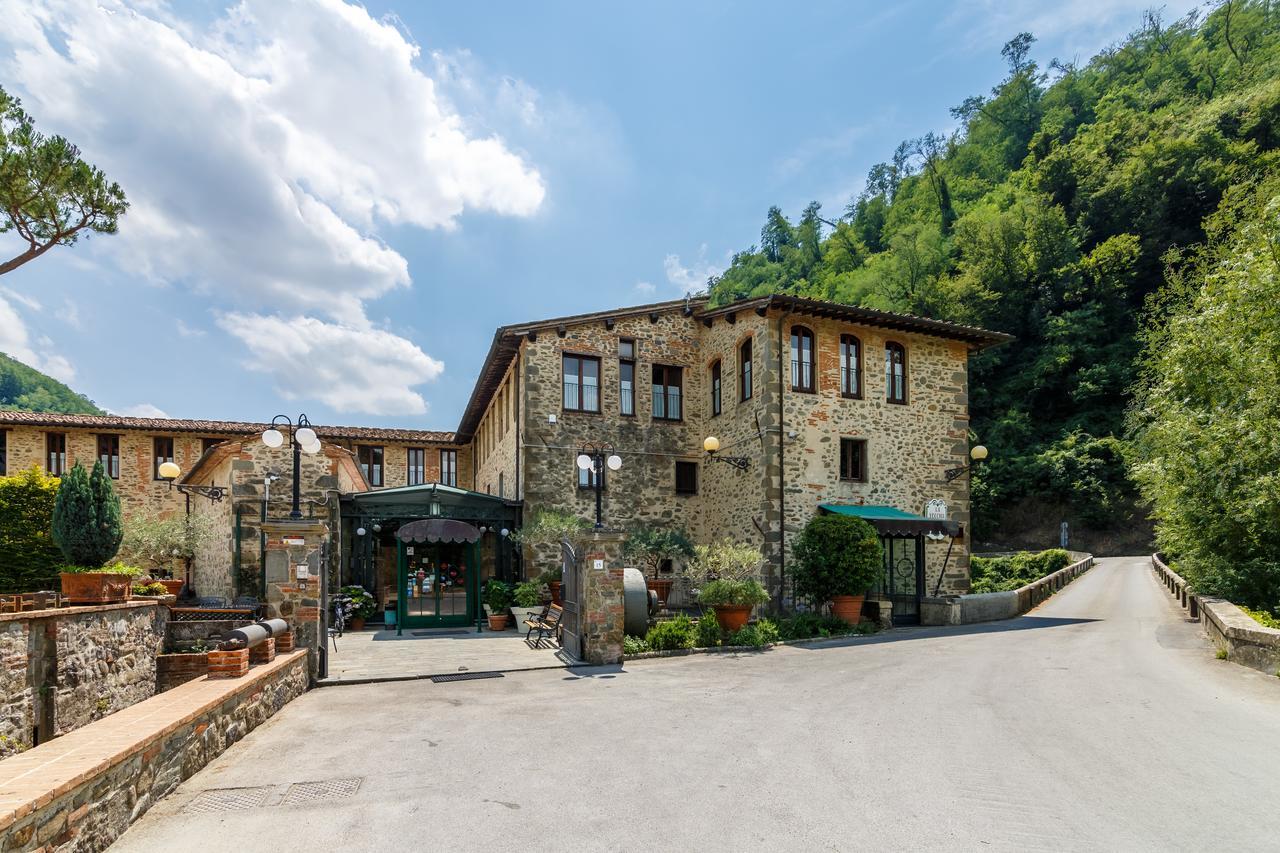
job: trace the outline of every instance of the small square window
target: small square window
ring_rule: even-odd
[[[850,438],[840,438],[840,460],[839,477],[843,481],[866,482],[866,440]]]
[[[619,343],[618,354],[620,358],[627,359],[635,359],[636,345],[634,339],[624,338],[620,338]]]
[[[675,461],[675,494],[680,495],[696,495],[698,488],[698,463],[690,461]]]

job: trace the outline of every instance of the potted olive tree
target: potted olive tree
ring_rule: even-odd
[[[659,577],[661,567],[668,560],[687,560],[693,556],[693,547],[686,532],[679,529],[644,526],[630,531],[623,547],[623,559],[635,562],[646,577],[648,586],[656,592],[661,606],[665,609],[673,583],[673,578]]]
[[[865,594],[879,579],[883,570],[883,551],[876,530],[864,520],[849,516],[831,514],[816,516],[810,520],[793,546],[796,563],[795,583],[797,593],[809,597],[816,603],[831,602],[833,615],[852,625],[859,623]]]
[[[507,610],[512,602],[512,589],[510,584],[495,578],[489,580],[484,587],[484,602],[489,609],[488,622],[491,631],[502,631],[506,629],[509,617]]]
[[[512,533],[510,538],[519,547],[528,549],[525,555],[527,565],[534,566],[540,564],[553,566],[539,574],[539,581],[548,585],[554,603],[561,604],[560,589],[562,578],[562,569],[559,563],[560,543],[567,540],[577,552],[581,552],[583,536],[589,528],[589,523],[571,513],[552,510],[543,510],[536,513],[530,522]]]
[[[698,545],[693,548],[693,556],[685,570],[699,603],[714,609],[717,621],[724,631],[732,633],[745,626],[754,607],[769,601],[769,594],[758,578],[763,558],[758,549],[749,545],[737,544],[727,540],[709,545]]]
[[[68,563],[61,571],[62,594],[73,602],[91,604],[124,601],[130,597],[132,579],[141,572],[133,567],[121,565],[105,567],[118,551],[122,537],[120,502],[100,461],[95,464],[92,475],[88,475],[78,462],[61,478],[52,513],[52,537]]]

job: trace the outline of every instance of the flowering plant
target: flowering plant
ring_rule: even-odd
[[[340,588],[339,593],[348,597],[346,616],[349,618],[353,616],[366,619],[373,615],[377,608],[377,603],[373,595],[360,585],[353,585]]]

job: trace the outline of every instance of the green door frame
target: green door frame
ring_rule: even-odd
[[[480,606],[480,592],[478,588],[481,557],[479,541],[470,544],[467,571],[467,604],[463,614],[438,615],[439,601],[437,597],[437,615],[409,617],[407,610],[408,598],[406,594],[408,577],[405,543],[396,536],[397,556],[397,636],[403,635],[403,628],[431,628],[467,626],[474,620],[478,624],[483,612]],[[410,618],[414,620],[413,624],[405,625]]]

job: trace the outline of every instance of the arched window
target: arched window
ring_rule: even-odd
[[[792,390],[811,393],[815,391],[815,345],[813,332],[803,326],[793,326],[791,333],[791,380]]]
[[[891,403],[905,404],[907,400],[907,373],[906,352],[903,346],[895,342],[886,342],[885,351],[886,400]]]
[[[860,370],[861,370],[861,345],[859,339],[852,335],[842,335],[840,341],[840,379],[842,396],[852,398],[860,398],[862,394]]]
[[[717,359],[711,366],[711,414],[715,416],[720,414],[722,409],[722,370],[721,361]]]
[[[751,398],[753,394],[752,359],[752,338],[748,338],[741,343],[739,350],[739,383],[740,401],[745,401]]]

